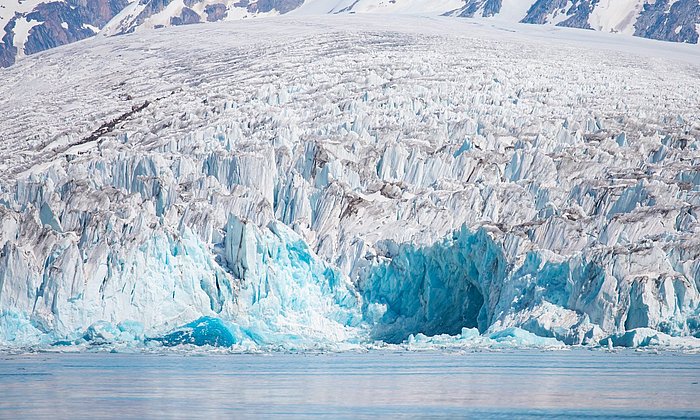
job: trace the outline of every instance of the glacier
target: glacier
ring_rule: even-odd
[[[700,61],[693,47],[594,33],[570,34],[555,38],[539,27],[523,27],[511,32],[482,23],[444,18],[347,16],[291,17],[164,29],[112,38],[97,38],[31,56],[9,69],[1,69],[0,170],[0,348],[154,348],[200,346],[253,350],[312,350],[316,349],[529,347],[560,348],[567,345],[700,348],[700,114]]]

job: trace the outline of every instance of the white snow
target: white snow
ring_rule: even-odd
[[[590,25],[594,29],[609,32],[618,32],[630,35],[634,33],[634,25],[646,1],[644,0],[601,0],[592,11],[589,20]]]
[[[100,32],[100,28],[89,24],[83,23],[83,27],[89,29],[94,33],[96,34]]]
[[[228,9],[226,18],[223,20],[228,21],[232,21],[244,19],[248,18],[252,18],[269,17],[277,16],[280,14],[275,10],[271,10],[273,11],[263,13],[261,12],[252,13],[248,12],[246,8],[231,6]],[[217,3],[214,0],[213,3]]]
[[[108,23],[102,30],[102,35],[110,36],[122,33],[130,30],[141,31],[170,26],[170,22],[172,17],[180,16],[185,5],[183,0],[174,0],[168,4],[164,10],[148,17],[142,22],[137,22],[138,15],[147,7],[136,0],[131,3]],[[224,21],[231,21],[252,18],[278,16],[279,12],[275,10],[268,12],[257,12],[253,13],[249,12],[247,6],[241,6],[239,0],[203,0],[192,5],[191,10],[200,16],[200,22],[207,22],[207,15],[205,10],[208,5],[221,4],[225,5],[227,9]]]
[[[496,14],[492,19],[501,20],[508,22],[519,22],[526,16],[529,9],[534,4],[534,0],[502,0],[502,5],[500,13]]]
[[[301,7],[290,13],[300,15],[317,15],[329,13],[378,13],[432,15],[439,15],[458,8],[464,4],[461,0],[348,0],[308,0]]]
[[[0,29],[4,29],[4,28],[12,17],[17,13],[22,14],[29,12],[38,4],[42,2],[42,0],[25,0],[21,1],[15,0],[0,0],[0,11]]]
[[[567,4],[563,7],[552,12],[550,16],[546,19],[546,23],[552,25],[557,25],[562,22],[566,21],[570,17],[567,12],[573,5],[572,1],[568,0]]]
[[[297,9],[290,13],[301,15],[316,15],[331,14],[352,5],[353,1],[343,0],[305,0],[303,4]]]
[[[35,26],[39,25],[42,22],[34,21],[28,21],[25,17],[17,20],[15,25],[14,32],[14,43],[16,48],[18,52],[18,56],[24,56],[24,46],[29,36],[30,30]]]

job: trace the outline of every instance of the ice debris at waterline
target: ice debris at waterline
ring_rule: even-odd
[[[1,72],[0,143],[0,345],[5,347],[98,346],[121,342],[124,346],[212,346],[297,349],[366,347],[376,345],[531,345],[696,346],[700,335],[700,116],[699,56],[682,45],[659,45],[630,38],[605,44],[606,35],[562,31],[555,40],[524,26],[505,33],[480,24],[412,17],[330,16],[310,20],[285,18],[167,29],[118,38],[95,39],[28,58]]]

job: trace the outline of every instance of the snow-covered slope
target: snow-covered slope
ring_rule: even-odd
[[[449,11],[456,10],[464,5],[464,0],[377,0],[306,0],[302,6],[292,13],[296,14],[313,15],[347,13],[372,13],[413,14],[440,15]]]
[[[696,0],[677,0],[673,1],[663,0],[648,1],[642,0],[573,0],[569,1],[557,0],[465,0],[465,6],[450,14],[465,17],[484,17],[507,21],[534,24],[545,24],[595,30],[613,33],[620,33],[642,37],[662,40],[697,44],[700,25],[700,2]]]
[[[134,4],[124,18],[116,20],[121,23],[106,33],[112,34],[132,31],[142,26],[153,27],[155,21],[158,26],[228,19],[235,19],[289,12],[302,15],[354,13],[408,14],[433,16],[446,15],[465,17],[484,17],[512,23],[544,24],[595,30],[677,42],[698,43],[698,28],[700,24],[700,4],[698,0],[657,1],[631,0],[604,0],[600,1],[578,0],[569,1],[555,0],[305,0],[291,0],[265,3],[263,9],[255,3],[240,2],[218,3],[217,16],[211,15],[206,11],[218,0],[188,0],[187,5],[178,0],[169,3],[158,0],[151,0]]]
[[[309,347],[320,345],[360,345],[379,339],[397,343],[419,333],[456,335],[453,340],[510,340],[540,343],[531,333],[572,343],[594,343],[611,335],[615,343],[668,343],[700,333],[700,223],[700,60],[694,47],[590,32],[528,26],[496,27],[466,19],[349,15],[308,19],[287,17],[173,28],[92,40],[29,57],[1,72],[0,173],[0,339],[5,344],[150,340],[168,345],[186,342]],[[479,339],[469,327],[487,335]]]
[[[296,15],[315,16],[327,14],[353,14],[358,13],[401,14],[435,16],[485,17],[495,22],[544,24],[597,30],[663,40],[697,44],[700,25],[700,0],[653,1],[633,0],[571,1],[549,0],[251,0],[90,0],[86,2],[63,0],[55,2],[0,0],[0,26],[4,32],[0,41],[0,67],[6,67],[15,62],[16,58],[92,36],[98,31],[107,36],[181,25],[274,16],[291,12]]]
[[[537,0],[528,11],[526,16],[520,21],[527,23],[554,24],[561,26],[598,30],[607,32],[628,34],[648,38],[697,44],[700,24],[700,2],[696,0],[658,0],[654,1],[634,0],[603,0],[599,1],[577,0],[565,2],[558,0]]]
[[[61,45],[81,40],[93,36],[122,9],[127,5],[127,0],[89,0],[85,1],[69,0],[52,1],[30,0],[0,0],[0,67],[6,67],[14,63],[17,58]]]
[[[437,16],[459,9],[464,5],[464,0],[402,0],[398,1],[380,0],[297,0],[260,1],[252,2],[233,0],[224,1],[218,0],[147,0],[132,3],[103,30],[104,35],[114,35],[168,26],[205,22],[238,20],[259,17],[266,17],[289,13],[307,16],[320,16],[326,14],[355,13],[405,14]]]
[[[139,30],[155,29],[165,27],[208,22],[238,20],[256,17],[268,17],[286,13],[297,8],[302,4],[303,0],[240,1],[236,0],[147,0],[145,1],[133,1],[103,29],[102,34],[108,36],[129,33]]]
[[[700,24],[700,0],[679,0],[675,1],[659,0],[649,2],[642,0],[606,0],[599,1],[579,0],[567,1],[559,0],[298,0],[282,0],[266,2],[247,2],[212,0],[145,0],[132,3],[122,15],[111,24],[105,34],[115,34],[129,32],[140,29],[209,21],[226,20],[290,13],[301,15],[311,15],[355,13],[406,14],[438,16],[447,15],[466,17],[485,17],[512,23],[544,24],[596,30],[678,42],[698,43],[698,28]]]

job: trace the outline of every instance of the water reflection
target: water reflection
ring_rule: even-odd
[[[299,355],[282,354],[260,355],[213,355],[203,356],[128,354],[37,354],[0,357],[0,418],[36,417],[89,418],[140,417],[253,417],[270,416],[348,418],[377,416],[388,417],[477,417],[508,418],[514,415],[535,417],[564,416],[595,416],[700,417],[700,384],[700,355],[619,353],[580,350],[561,352],[520,352],[447,354],[435,353],[390,353]]]

